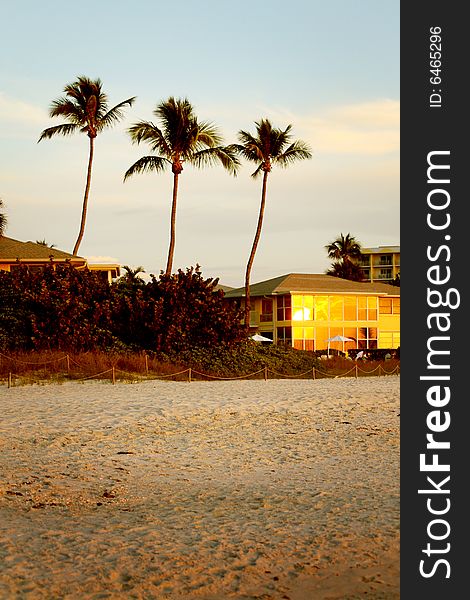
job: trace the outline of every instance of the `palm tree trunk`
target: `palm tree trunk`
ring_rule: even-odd
[[[179,174],[174,172],[173,192],[172,207],[171,214],[170,237],[170,242],[167,262],[166,271],[166,275],[171,276],[174,253],[175,242],[176,222],[176,209],[177,203],[178,181]]]
[[[92,166],[94,150],[94,138],[90,137],[89,157],[88,164],[86,185],[84,195],[82,212],[80,229],[78,237],[73,250],[73,255],[76,256],[84,234],[87,212],[88,198],[91,181]]]
[[[266,196],[267,180],[269,171],[265,169],[263,177],[262,191],[260,208],[257,227],[251,251],[247,265],[245,279],[245,328],[249,331],[250,321],[250,279],[251,271],[259,241],[261,232],[264,215]]]

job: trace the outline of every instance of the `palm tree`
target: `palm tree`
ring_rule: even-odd
[[[251,251],[246,268],[245,281],[245,327],[249,329],[250,295],[250,279],[251,271],[259,241],[264,217],[268,176],[274,164],[284,168],[297,161],[311,158],[312,154],[308,145],[301,140],[293,141],[291,133],[292,125],[288,125],[285,130],[274,128],[268,119],[262,119],[256,123],[256,136],[242,130],[238,134],[239,144],[233,146],[241,156],[258,165],[251,177],[256,178],[263,172],[261,200],[257,227]]]
[[[108,97],[102,90],[102,83],[100,79],[92,80],[84,76],[79,76],[76,81],[64,87],[65,96],[60,97],[52,102],[49,113],[50,117],[63,117],[69,122],[45,129],[41,134],[38,142],[44,139],[49,139],[56,135],[67,136],[77,132],[86,133],[89,138],[89,154],[86,183],[84,195],[80,228],[78,237],[73,250],[73,255],[77,255],[84,233],[86,220],[94,150],[94,140],[101,131],[117,123],[123,118],[124,114],[122,110],[125,105],[131,107],[136,97],[130,98],[118,104],[112,108],[108,110]]]
[[[53,248],[57,247],[56,246],[55,244],[48,244],[45,239],[41,240],[36,240],[36,242],[38,245],[47,247],[52,249]]]
[[[325,246],[329,258],[334,259],[331,267],[326,273],[330,275],[355,281],[361,281],[364,277],[361,269],[357,262],[361,257],[361,244],[352,236],[349,233],[345,236],[341,233],[337,239]]]
[[[133,269],[127,265],[124,265],[123,268],[125,270],[125,274],[120,278],[120,281],[127,285],[140,285],[145,283],[139,276],[140,273],[146,273],[146,272],[143,266],[138,266],[134,269]]]
[[[3,236],[6,228],[7,223],[7,219],[6,215],[2,212],[0,212],[0,238]],[[2,199],[0,199],[0,211],[2,211],[4,207]]]
[[[170,240],[166,270],[166,275],[171,275],[174,255],[176,223],[176,212],[179,177],[183,170],[184,162],[200,168],[218,163],[235,176],[240,163],[232,146],[222,146],[222,138],[213,124],[208,122],[199,122],[194,112],[194,108],[187,99],[177,99],[171,97],[159,103],[153,113],[160,121],[160,127],[151,122],[141,121],[130,127],[128,131],[133,143],[139,144],[144,141],[149,144],[151,151],[157,154],[142,157],[127,170],[124,177],[124,182],[133,175],[150,171],[161,172],[170,167],[173,174],[173,189],[171,213]]]

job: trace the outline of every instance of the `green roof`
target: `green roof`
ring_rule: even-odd
[[[295,293],[314,294],[352,294],[383,295],[392,295],[396,296],[400,295],[400,287],[382,283],[372,282],[356,282],[324,274],[288,274],[250,285],[250,295],[254,297],[259,296],[279,295]],[[235,298],[245,296],[245,289],[242,287],[231,290],[225,294],[225,298]]]

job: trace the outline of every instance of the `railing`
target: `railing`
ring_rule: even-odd
[[[400,374],[400,366],[398,362],[394,367],[387,369],[380,364],[370,369],[361,368],[358,364],[344,370],[334,367],[323,365],[321,369],[314,367],[304,372],[297,374],[288,374],[275,371],[266,366],[254,372],[232,377],[228,376],[218,376],[201,372],[190,367],[171,373],[162,374],[150,373],[148,366],[148,359],[145,355],[145,365],[142,373],[130,373],[113,366],[103,371],[82,377],[76,376],[78,369],[73,368],[82,366],[70,356],[66,355],[47,361],[36,362],[19,360],[0,353],[0,356],[18,364],[40,366],[46,371],[47,364],[59,363],[64,365],[63,373],[54,375],[62,375],[62,378],[77,382],[82,382],[94,379],[109,380],[114,386],[118,379],[128,382],[136,383],[146,381],[159,380],[186,381],[190,383],[196,380],[207,380],[230,381],[256,378],[265,380],[272,379],[307,379],[316,380],[326,378],[384,376]],[[5,380],[8,389],[16,386],[44,382],[45,378],[29,377],[25,374],[19,375],[10,370]]]

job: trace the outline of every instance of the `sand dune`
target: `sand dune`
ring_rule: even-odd
[[[114,385],[96,382],[0,388],[0,598],[51,599],[134,599],[241,600],[399,598],[399,380],[398,376],[351,379],[171,383],[163,381]]]

